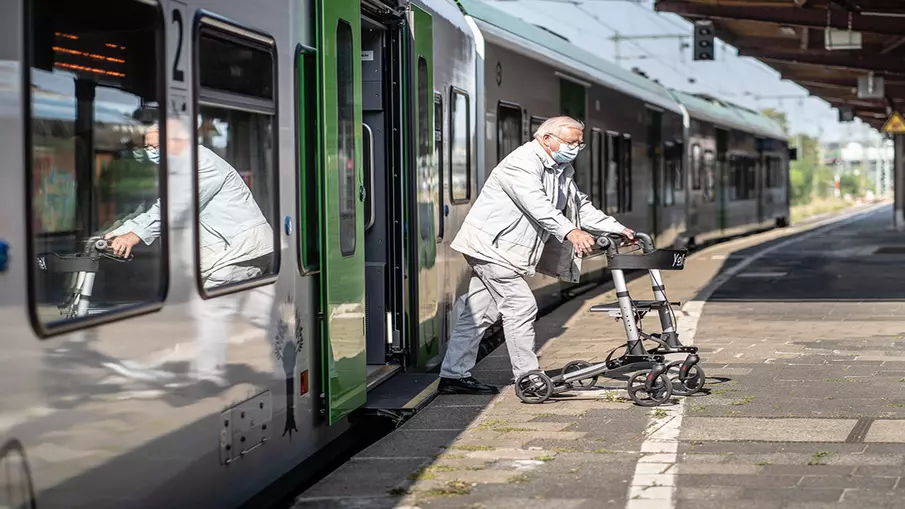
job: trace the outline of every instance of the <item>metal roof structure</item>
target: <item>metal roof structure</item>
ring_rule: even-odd
[[[715,34],[722,40],[738,49],[740,55],[758,59],[781,74],[783,78],[794,82],[842,111],[849,111],[866,123],[879,129],[893,111],[905,108],[905,1],[899,0],[655,0],[655,10],[674,13],[690,21],[705,19],[713,21]],[[870,98],[858,96],[858,78],[865,81],[870,75],[884,78],[883,97]],[[828,28],[836,37],[847,38],[852,31],[860,34],[860,49],[827,49]]]

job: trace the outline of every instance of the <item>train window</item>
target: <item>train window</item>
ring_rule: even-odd
[[[530,117],[530,137],[534,137],[537,131],[542,124],[542,123],[548,119],[544,117],[534,116]]]
[[[592,203],[601,210],[606,210],[606,204],[600,191],[605,188],[605,174],[603,170],[605,158],[605,149],[603,145],[603,134],[599,129],[593,128],[592,132],[590,149],[592,158],[592,181],[590,192],[590,198]]]
[[[632,138],[628,135],[623,135],[622,144],[623,144],[622,153],[623,160],[620,175],[622,201],[620,201],[620,212],[632,212],[632,147]]]
[[[470,97],[464,92],[453,88],[451,95],[450,110],[450,170],[451,202],[456,203],[464,203],[470,201],[471,167],[471,154]]]
[[[337,173],[339,198],[339,230],[340,250],[343,256],[351,256],[356,250],[356,202],[357,198],[355,148],[355,130],[354,113],[355,107],[354,84],[354,53],[351,27],[344,21],[339,22],[336,33],[337,55],[336,79],[338,108],[337,139],[338,144]]]
[[[748,157],[748,198],[751,198],[757,196],[757,163],[753,157]]]
[[[704,167],[704,199],[713,203],[716,199],[716,188],[715,163],[714,152],[711,150],[706,150],[703,157]]]
[[[28,125],[27,188],[30,194],[29,225],[29,257],[32,315],[38,334],[44,336],[101,321],[113,314],[136,313],[160,308],[168,277],[163,219],[166,202],[161,203],[163,167],[168,144],[160,140],[158,121],[161,115],[157,103],[161,100],[165,58],[156,42],[162,38],[163,18],[158,8],[140,1],[102,2],[72,2],[33,0],[26,19],[29,49],[26,113]],[[96,242],[113,234],[130,247],[128,261],[112,254]],[[2,95],[11,105],[17,102],[11,87]]]
[[[733,201],[738,199],[739,167],[739,161],[737,156],[731,155],[728,161],[729,174],[728,177],[728,199]]]
[[[773,188],[773,169],[770,156],[763,157],[764,173],[764,188]]]
[[[675,163],[673,154],[675,146],[673,142],[665,142],[663,146],[664,148],[663,168],[660,187],[664,206],[672,206],[675,202],[675,182],[674,167]]]
[[[685,161],[684,143],[677,143],[673,149],[672,159],[673,163],[673,177],[674,189],[677,191],[684,191],[686,186],[686,176],[684,163]]]
[[[434,155],[437,162],[438,202],[439,207],[438,214],[437,241],[439,242],[443,239],[445,227],[444,180],[444,172],[445,168],[443,154],[443,113],[442,96],[436,92],[434,95],[434,138],[435,142]]]
[[[418,181],[427,186],[428,196],[425,200],[419,188],[418,218],[420,238],[422,242],[436,242],[435,218],[436,210],[431,202],[436,195],[434,189],[436,185],[433,160],[432,143],[434,135],[434,126],[430,122],[431,109],[433,108],[427,62],[424,57],[418,57],[417,79],[418,87],[417,93],[418,133]],[[425,201],[428,203],[419,203]]]
[[[299,247],[299,266],[301,274],[310,274],[319,268],[320,211],[318,201],[319,177],[317,157],[317,97],[316,90],[317,56],[314,51],[300,49],[297,54],[296,77],[296,137],[298,188],[299,197],[297,213],[299,217],[298,237]]]
[[[197,120],[197,145],[198,235],[201,282],[204,294],[216,288],[268,276],[277,272],[279,263],[276,234],[273,225],[278,214],[275,142],[276,109],[274,84],[275,66],[272,43],[219,29],[202,22],[199,32],[197,59],[199,90],[199,116]]]
[[[622,176],[620,172],[621,152],[622,148],[618,142],[618,138],[614,134],[606,133],[606,159],[605,194],[606,212],[609,214],[614,214],[621,211],[621,203],[622,197],[620,193]]]
[[[697,144],[692,145],[692,189],[696,190],[701,189],[701,185],[703,169],[703,163],[700,146]]]
[[[497,130],[497,142],[498,162],[501,161],[513,151],[521,145],[522,135],[522,110],[519,106],[502,103],[498,103],[497,119],[498,123]]]

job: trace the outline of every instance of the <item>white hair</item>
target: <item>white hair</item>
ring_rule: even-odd
[[[583,122],[567,116],[558,116],[546,120],[540,125],[534,134],[535,139],[536,138],[546,135],[560,136],[563,130],[571,128],[575,129],[584,130],[585,126]]]

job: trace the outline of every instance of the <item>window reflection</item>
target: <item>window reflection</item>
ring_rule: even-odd
[[[161,18],[156,8],[137,2],[80,2],[76,5],[52,0],[36,0],[31,10],[37,14],[30,22],[30,98],[31,206],[32,246],[35,254],[34,295],[37,315],[42,324],[118,310],[131,305],[160,301],[166,269],[156,238],[160,235],[159,215],[149,230],[147,241],[136,246],[128,259],[114,257],[98,243],[108,233],[142,215],[159,211],[160,167],[143,149],[146,132],[158,119],[158,67],[150,63],[161,61],[156,44]]]

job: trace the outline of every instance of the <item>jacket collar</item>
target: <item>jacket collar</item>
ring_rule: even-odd
[[[574,169],[570,163],[561,164],[556,162],[546,151],[536,138],[530,142],[536,154],[541,160],[545,168],[552,170],[558,175],[561,174],[568,178],[574,174]]]

